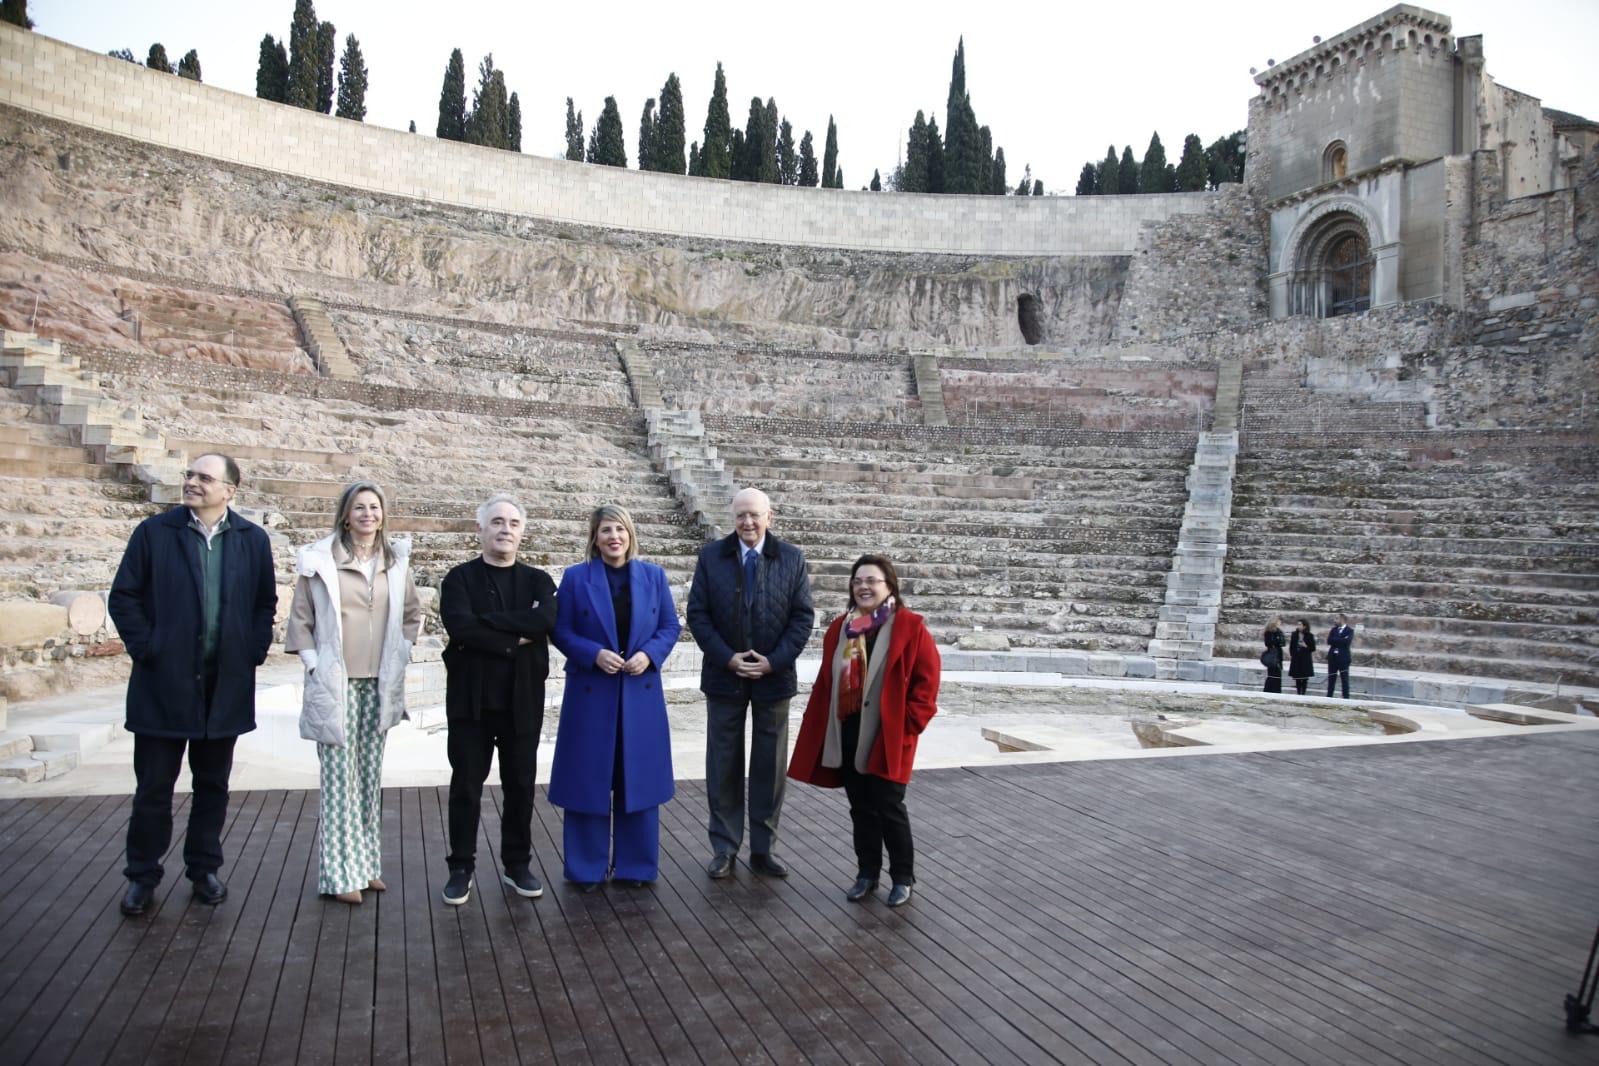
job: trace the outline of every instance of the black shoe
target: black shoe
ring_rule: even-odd
[[[471,870],[457,869],[452,871],[441,893],[443,901],[447,905],[458,906],[466,903],[470,897],[473,879]]]
[[[582,894],[591,894],[600,888],[602,882],[594,881],[575,881],[571,884]]]
[[[758,873],[775,878],[786,878],[789,874],[787,866],[774,856],[768,853],[751,854],[749,861],[751,869]]]
[[[913,886],[909,884],[894,884],[886,900],[886,905],[891,908],[902,907],[910,902],[913,894]]]
[[[515,868],[508,868],[503,872],[501,880],[506,885],[515,890],[517,894],[525,898],[540,898],[545,890],[538,878],[532,874],[526,864]],[[446,902],[451,902],[447,897]]]
[[[734,861],[732,856],[724,853],[718,853],[712,857],[706,868],[707,875],[712,879],[723,879],[729,876],[733,871]]]
[[[655,883],[653,880],[626,878],[618,879],[620,884],[626,887],[636,889],[642,889],[651,887]]]
[[[847,890],[845,899],[850,902],[860,902],[875,891],[878,886],[876,878],[869,878],[862,876]]]
[[[227,889],[214,873],[208,873],[192,879],[194,898],[203,904],[214,905],[220,904],[227,897]]]
[[[154,886],[148,885],[134,881],[130,881],[120,904],[121,913],[126,916],[137,916],[145,913],[153,901]]]

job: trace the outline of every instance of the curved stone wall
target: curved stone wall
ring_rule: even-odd
[[[350,122],[184,80],[0,24],[0,102],[105,132],[226,161],[367,191],[609,228],[733,241],[886,251],[1032,256],[1124,256],[1133,253],[1140,225],[1202,210],[1213,193],[1109,197],[998,197],[868,193],[761,185],[593,166],[471,146]]]

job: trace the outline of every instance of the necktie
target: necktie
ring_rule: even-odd
[[[744,598],[746,607],[752,606],[755,594],[755,588],[758,553],[751,551],[746,551],[744,558],[744,570],[745,574],[744,589]]]

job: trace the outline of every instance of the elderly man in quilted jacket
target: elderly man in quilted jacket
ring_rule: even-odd
[[[797,688],[795,664],[810,636],[814,618],[807,564],[800,550],[768,532],[774,512],[766,493],[746,487],[731,501],[735,533],[705,546],[699,555],[687,606],[687,623],[703,654],[701,689],[707,701],[708,729],[706,762],[711,856],[706,873],[716,880],[730,875],[743,838],[745,814],[744,736],[746,716],[753,722],[748,772],[748,811],[751,869],[768,876],[785,877],[788,869],[773,852],[784,795],[789,703]]]

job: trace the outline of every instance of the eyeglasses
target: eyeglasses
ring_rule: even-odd
[[[886,584],[885,580],[881,578],[855,578],[850,581],[851,587],[869,587]]]
[[[224,481],[211,475],[194,470],[189,469],[182,472],[182,476],[185,481],[194,480],[207,487],[220,483],[232,485],[232,481]]]

